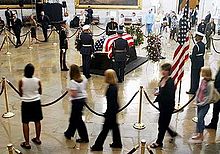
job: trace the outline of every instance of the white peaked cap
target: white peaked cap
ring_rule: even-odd
[[[91,27],[89,25],[85,25],[81,28],[84,30],[87,30]]]
[[[205,34],[202,33],[197,31],[196,33],[195,31],[195,35],[198,35],[202,37],[205,37]]]

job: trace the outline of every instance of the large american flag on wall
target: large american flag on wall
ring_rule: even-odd
[[[184,65],[189,58],[189,44],[190,42],[188,34],[189,28],[189,0],[188,0],[184,9],[184,12],[182,17],[180,20],[180,28],[178,36],[177,41],[179,44],[174,54],[173,58],[172,73],[171,75],[174,80],[175,87],[177,87],[178,84],[182,79],[184,75]]]
[[[118,34],[114,34],[116,35],[109,36],[105,41],[103,45],[103,52],[104,52],[108,53],[108,57],[111,58],[112,56],[112,52],[113,42],[118,38]],[[134,46],[134,42],[133,38],[130,34],[124,33],[122,36],[123,39],[127,40],[129,47]]]

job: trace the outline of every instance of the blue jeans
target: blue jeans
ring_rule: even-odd
[[[203,133],[203,132],[205,128],[205,124],[204,119],[209,109],[210,105],[211,104],[208,104],[204,106],[198,106],[197,111],[198,122],[197,123],[197,133]]]
[[[146,29],[147,27],[148,36],[151,32],[152,34],[152,28],[153,24],[146,24]]]

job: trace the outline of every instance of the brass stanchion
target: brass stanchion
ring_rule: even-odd
[[[192,118],[192,121],[196,123],[198,122],[198,116],[197,118],[196,116]]]
[[[141,122],[142,112],[142,100],[143,86],[140,86],[140,96],[139,111],[138,122],[133,125],[133,126],[135,129],[139,129],[140,130],[145,128],[146,127],[144,123]]]
[[[32,49],[33,48],[31,44],[31,33],[29,31],[28,38],[29,38],[29,42],[28,49]]]
[[[56,28],[54,27],[52,28],[53,32],[52,31],[53,35],[53,38],[54,42],[52,43],[55,47],[57,45],[56,41],[55,43],[56,35],[55,36],[56,31],[55,33]]]
[[[6,30],[7,29],[4,29],[6,40],[6,48],[7,52],[4,54],[8,55],[12,55],[11,54],[9,51],[9,45],[8,34]]]
[[[13,144],[8,144],[7,146],[8,152],[9,154],[13,154]]]
[[[15,148],[14,149],[13,143],[12,145],[11,143],[7,145],[8,150],[9,154],[13,154],[13,150],[14,151],[16,152],[14,153],[21,154],[23,153],[19,150]]]
[[[146,140],[142,139],[141,142],[141,154],[145,154],[145,152]]]
[[[4,118],[10,118],[14,116],[15,114],[9,111],[8,97],[7,90],[7,82],[5,77],[1,78],[3,79],[3,83],[1,84],[4,84],[4,91],[5,99],[6,109],[6,113],[5,113],[1,116]]]

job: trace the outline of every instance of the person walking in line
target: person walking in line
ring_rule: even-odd
[[[205,34],[206,24],[205,25],[205,21],[206,20],[202,19],[200,25],[199,23],[197,31],[202,33]]]
[[[161,66],[161,70],[162,78],[159,83],[159,90],[155,92],[155,94],[153,95],[157,96],[155,102],[158,102],[159,106],[159,111],[160,111],[158,123],[158,136],[156,142],[151,144],[150,147],[153,148],[163,147],[163,141],[166,131],[168,131],[168,132],[172,138],[176,137],[177,135],[177,133],[170,129],[169,126],[172,116],[174,110],[175,102],[175,88],[173,79],[170,77],[171,73],[171,64],[167,63],[166,63]]]
[[[16,14],[13,15],[12,25],[12,29],[15,35],[16,39],[16,44],[15,48],[19,48],[17,47],[21,46],[20,33],[21,35],[21,29],[23,26],[23,24],[19,18],[18,19]]]
[[[19,90],[22,102],[21,107],[21,115],[23,126],[23,132],[25,140],[25,142],[20,143],[20,146],[26,149],[31,149],[31,146],[29,142],[29,122],[34,122],[35,124],[36,137],[31,140],[36,144],[39,145],[41,144],[40,136],[41,132],[41,122],[40,122],[43,118],[41,104],[40,96],[42,93],[42,88],[40,79],[33,77],[35,69],[33,65],[29,63],[25,67],[24,72],[24,76],[19,82]]]
[[[41,11],[41,16],[39,18],[39,22],[41,25],[43,31],[44,39],[45,39],[44,42],[47,42],[48,40],[47,31],[49,27],[50,21],[49,17],[46,15],[45,15],[44,11]]]
[[[31,33],[31,41],[32,43],[35,39],[37,44],[36,33],[37,24],[36,20],[35,20],[33,15],[31,15],[30,17],[31,29],[30,27]]]
[[[146,17],[146,24],[147,34],[150,35],[148,34],[152,33],[152,29],[154,22],[154,16],[152,8],[151,11],[150,9]]]
[[[87,95],[86,90],[87,79],[86,78],[81,76],[79,67],[77,65],[73,64],[70,66],[69,77],[70,75],[70,80],[68,88],[69,95],[70,97],[69,98],[72,104],[72,108],[71,115],[69,120],[69,124],[68,129],[64,132],[64,136],[68,139],[70,140],[72,136],[73,138],[76,130],[77,130],[80,138],[75,140],[77,141],[75,142],[82,143],[88,143],[89,141],[87,130],[86,126],[82,119],[82,111],[84,106],[86,102]]]
[[[207,129],[215,129],[216,131],[218,122],[219,119],[220,105],[220,99],[218,102],[214,103],[213,108],[213,113],[211,121],[207,126],[204,127]],[[220,67],[219,70],[217,74],[214,82],[214,86],[218,91],[220,94]]]
[[[197,121],[196,128],[196,132],[192,137],[192,141],[197,143],[201,143],[203,140],[203,132],[205,128],[205,124],[204,119],[206,115],[208,112],[210,106],[211,98],[212,100],[213,88],[214,86],[212,81],[212,73],[210,68],[205,68],[204,66],[201,70],[201,75],[203,78],[201,82],[200,86],[196,95],[197,111],[198,123]]]
[[[210,50],[211,44],[211,39],[212,35],[215,35],[216,24],[215,23],[213,17],[211,20],[206,26],[205,32],[207,44],[206,47],[207,50]]]
[[[103,128],[95,142],[95,144],[91,147],[91,151],[102,151],[104,142],[108,134],[109,130],[112,130],[113,142],[110,146],[112,148],[122,148],[122,145],[120,132],[117,121],[117,114],[119,107],[118,100],[118,96],[117,77],[115,71],[111,69],[109,69],[105,71],[105,81],[108,85],[106,92],[107,105],[107,109],[104,115],[105,119],[104,123]]]

